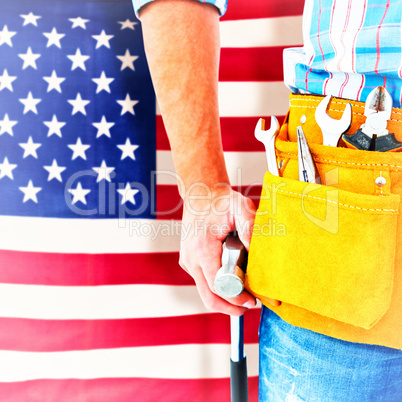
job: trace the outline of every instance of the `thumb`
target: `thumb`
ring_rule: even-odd
[[[235,223],[237,232],[240,239],[246,248],[248,250],[249,250],[251,238],[253,230],[254,221],[255,219],[256,209],[252,200],[239,194],[239,208],[236,208],[235,219]]]

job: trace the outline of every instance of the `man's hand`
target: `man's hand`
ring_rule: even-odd
[[[255,210],[252,201],[231,190],[229,178],[226,168],[221,140],[218,104],[219,36],[219,13],[215,6],[190,0],[158,0],[144,7],[140,14],[148,63],[159,105],[169,139],[176,170],[184,186],[179,191],[185,202],[183,221],[183,239],[181,249],[181,266],[192,275],[204,302],[209,309],[239,316],[249,307],[255,304],[255,298],[246,292],[230,300],[225,300],[216,295],[213,290],[214,277],[221,265],[222,244],[227,234],[236,228],[241,240],[248,250],[250,241]],[[201,182],[204,190],[199,192]]]
[[[255,214],[255,207],[251,200],[234,191],[229,186],[223,185],[211,190],[205,186],[192,187],[194,191],[189,191],[184,200],[183,226],[180,259],[180,264],[194,279],[203,302],[208,309],[232,315],[241,315],[249,308],[253,307],[256,302],[254,297],[245,290],[238,297],[225,300],[216,294],[214,288],[214,282],[217,271],[221,266],[222,244],[228,233],[236,229],[240,239],[248,251],[251,237]]]

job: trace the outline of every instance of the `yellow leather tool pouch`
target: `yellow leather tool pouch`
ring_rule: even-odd
[[[315,123],[314,112],[322,97],[291,95],[291,108],[276,140],[276,154],[280,169],[279,178],[266,172],[250,246],[246,282],[247,289],[289,323],[343,340],[402,348],[402,220],[399,212],[402,193],[402,153],[361,151],[338,147],[323,146],[321,130]],[[303,128],[322,181],[322,185],[300,182],[298,176],[296,128],[300,123],[301,114],[308,116]],[[364,122],[364,103],[352,101],[353,114],[351,134]],[[402,131],[402,110],[395,108],[388,128],[399,135]],[[340,118],[347,101],[333,98],[328,111],[332,118]],[[268,298],[281,300],[282,304],[275,308],[268,302]]]
[[[389,308],[393,286],[397,219],[397,212],[400,200],[398,195],[380,196],[359,194],[333,187],[301,182],[286,177],[276,177],[267,172],[265,176],[259,211],[255,222],[252,247],[248,270],[249,284],[254,292],[298,306],[327,317],[367,329],[371,328]]]

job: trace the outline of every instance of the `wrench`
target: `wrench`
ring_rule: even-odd
[[[331,99],[331,95],[327,95],[320,103],[316,109],[315,113],[315,117],[316,121],[322,132],[323,136],[323,145],[332,146],[337,147],[340,138],[349,128],[351,124],[352,108],[350,103],[346,104],[346,106],[341,119],[334,119],[329,116],[326,111],[329,103]]]
[[[264,144],[267,158],[268,170],[272,175],[279,176],[279,174],[276,160],[275,145],[275,138],[278,132],[280,127],[277,119],[274,115],[271,118],[271,126],[269,130],[265,130],[265,119],[260,118],[256,126],[255,131],[255,138]]]
[[[244,260],[244,247],[238,238],[234,237],[232,233],[228,237],[223,247],[222,260],[222,267],[218,271],[215,278],[214,285],[216,292],[222,297],[236,297],[244,290],[244,276],[240,262]],[[280,126],[276,116],[271,116],[271,126],[269,130],[264,130],[265,126],[265,120],[260,117],[255,129],[255,135],[256,139],[263,143],[265,147],[269,173],[279,176],[275,151],[275,137],[279,130]]]

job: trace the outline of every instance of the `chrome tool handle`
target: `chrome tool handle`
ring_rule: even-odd
[[[215,290],[218,295],[225,298],[232,298],[241,294],[244,289],[244,273],[247,263],[247,251],[235,232],[230,232],[223,244],[222,261],[222,266],[218,271],[215,278],[214,285]]]

